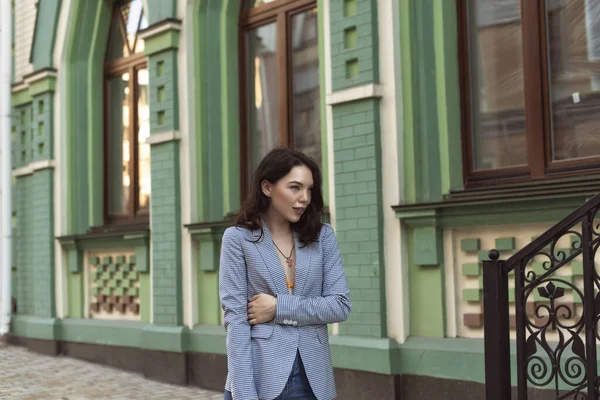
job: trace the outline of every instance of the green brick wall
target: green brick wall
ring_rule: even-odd
[[[334,91],[362,84],[375,83],[379,82],[378,50],[377,15],[376,0],[336,0],[330,2],[331,46],[332,78],[332,86]]]
[[[25,166],[33,160],[32,147],[33,137],[32,124],[32,102],[25,105],[13,108],[12,141],[12,168],[19,168]]]
[[[53,94],[49,92],[34,97],[32,102],[13,108],[12,129],[11,135],[12,147],[12,168],[18,168],[23,167],[33,162],[52,159],[53,155],[53,137],[52,133],[53,119]]]
[[[51,318],[55,316],[54,289],[54,264],[53,203],[53,169],[37,170],[33,175],[28,175],[18,178],[15,186],[16,194],[16,202],[17,226],[15,238],[16,242],[16,257],[17,285],[15,289],[19,314],[35,315],[40,317]]]
[[[54,295],[54,252],[53,211],[53,187],[54,173],[53,169],[41,169],[31,174],[19,176],[14,180],[13,205],[13,214],[15,218],[13,237],[13,264],[15,268],[15,277],[14,296],[17,301],[18,313],[48,318],[55,316]],[[12,169],[25,167],[33,162],[53,159],[52,129],[53,95],[50,91],[34,96],[30,102],[13,108],[13,114],[11,131],[12,153]]]
[[[340,325],[340,334],[346,335],[384,337],[386,332],[382,223],[380,109],[378,98],[368,98],[332,105],[334,148],[335,201],[336,217],[336,232],[349,284],[353,309],[348,321]],[[330,3],[332,88],[334,92],[360,85],[379,83],[377,2],[373,0],[341,0]]]
[[[152,187],[151,220],[153,302],[153,322],[157,324],[170,325],[180,325],[182,321],[181,257],[181,223],[179,163],[179,141],[173,141],[165,143],[153,145],[151,151],[151,183]]]
[[[148,19],[150,26],[162,20],[176,17],[177,1],[175,0],[148,0]]]
[[[381,168],[381,146],[379,138],[379,100],[370,99],[337,105],[333,109],[336,211],[336,233],[351,292],[351,298],[353,309],[348,321],[340,325],[340,334],[364,336],[385,336],[385,307],[383,277],[382,229]]]
[[[52,133],[53,121],[53,93],[46,93],[38,96],[34,97],[32,108],[32,141],[31,146],[32,160],[37,161],[53,159],[53,137]]]
[[[178,117],[177,88],[177,65],[176,58],[178,53],[174,50],[168,50],[152,55],[149,60],[149,70],[150,78],[149,82],[151,119],[151,133],[168,131],[178,129],[179,125]]]

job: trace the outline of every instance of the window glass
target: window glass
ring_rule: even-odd
[[[319,76],[319,65],[317,8],[294,15],[291,20],[291,51],[292,95],[292,127],[295,147],[320,163],[321,157],[321,126]]]
[[[471,0],[472,9],[470,34],[471,40],[470,57],[471,73],[472,113],[472,153],[474,170],[486,170],[523,165],[527,164],[527,136],[525,120],[525,107],[521,6],[520,1],[514,0],[501,1],[485,0]]]
[[[600,155],[600,115],[598,111],[600,104],[600,2],[596,0],[572,0],[566,1],[546,0],[547,35],[549,46],[549,61],[552,122],[552,155],[554,160],[562,160],[596,156]]]
[[[254,170],[260,161],[268,152],[279,144],[279,92],[277,64],[277,48],[276,23],[270,23],[246,32],[246,47],[247,61],[246,76],[247,108],[249,135],[249,150],[250,171]]]

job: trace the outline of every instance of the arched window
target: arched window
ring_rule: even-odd
[[[321,131],[317,5],[315,0],[245,0],[240,17],[241,41],[241,108],[242,190],[246,189],[249,176],[267,152],[277,146],[294,147],[321,162]]]
[[[144,42],[138,35],[139,31],[147,27],[147,22],[143,9],[142,0],[115,1],[112,16],[104,67],[105,115],[105,174],[105,222],[109,224],[147,222],[149,218],[150,196],[150,146],[144,143],[150,132],[148,88],[149,75],[144,51]]]

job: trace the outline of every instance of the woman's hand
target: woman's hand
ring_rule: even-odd
[[[250,325],[254,325],[270,321],[275,318],[277,307],[277,299],[269,294],[261,293],[252,297],[248,303],[248,320]]]

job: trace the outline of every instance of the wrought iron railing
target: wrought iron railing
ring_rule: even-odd
[[[556,399],[600,399],[597,360],[597,346],[600,341],[599,323],[600,317],[600,268],[595,267],[595,260],[600,243],[600,224],[594,222],[600,215],[600,193],[505,261],[499,260],[499,252],[495,250],[489,252],[490,261],[483,261],[486,400],[511,400],[511,367],[509,305],[509,290],[515,290],[515,304],[517,400],[526,400],[530,389],[546,390],[546,395]],[[573,278],[573,273],[567,273],[568,265],[580,265],[583,271],[583,282],[579,285]],[[514,271],[514,289],[509,287],[509,277]],[[569,242],[567,247],[559,243]]]

